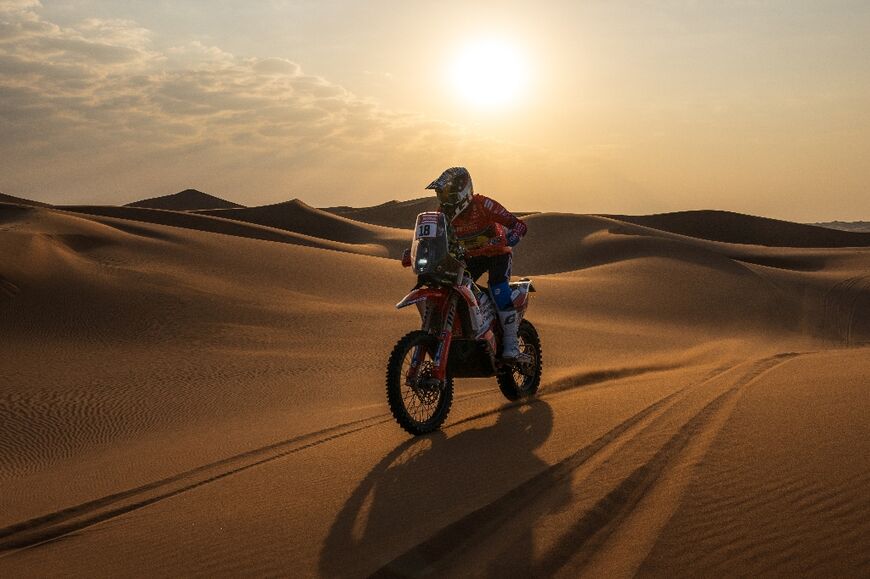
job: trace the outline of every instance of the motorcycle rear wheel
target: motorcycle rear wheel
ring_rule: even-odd
[[[503,367],[497,374],[497,379],[501,392],[508,400],[513,401],[534,396],[539,388],[542,371],[542,350],[539,336],[533,324],[524,318],[520,323],[517,331],[520,352],[531,357],[531,371],[528,375],[521,372],[515,367]]]
[[[391,413],[402,428],[413,435],[421,435],[437,430],[446,419],[452,403],[454,390],[452,377],[448,377],[436,386],[419,383],[434,369],[434,357],[438,344],[436,339],[425,331],[417,330],[409,333],[399,340],[391,353],[387,367],[386,384],[386,393]],[[420,379],[412,385],[406,379],[416,348],[424,348],[424,354],[421,362]]]

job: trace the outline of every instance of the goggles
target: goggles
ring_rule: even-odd
[[[440,187],[436,189],[436,194],[440,203],[444,205],[454,205],[458,203],[459,199],[459,190],[455,190],[455,184],[449,183],[446,187],[442,188]]]

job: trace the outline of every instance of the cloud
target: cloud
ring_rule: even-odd
[[[286,59],[278,58],[266,58],[256,60],[253,65],[253,70],[261,74],[272,75],[285,75],[292,76],[301,75],[301,69],[299,65]]]
[[[28,12],[41,7],[41,3],[37,0],[0,0],[0,13],[9,12]]]
[[[373,188],[379,201],[387,188],[424,180],[445,162],[455,162],[457,150],[480,145],[457,127],[413,115],[387,111],[316,75],[306,74],[299,64],[283,58],[244,58],[196,41],[162,50],[154,46],[150,32],[130,20],[89,19],[72,26],[60,26],[41,17],[39,2],[4,0],[0,5],[0,130],[0,167],[6,179],[5,190],[30,191],[36,183],[75,198],[106,187],[125,190],[173,190],[182,182],[248,192],[268,190],[274,196],[296,191],[331,190],[335,196]]]

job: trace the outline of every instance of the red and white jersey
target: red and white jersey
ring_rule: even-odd
[[[490,256],[511,253],[512,249],[507,244],[507,230],[513,230],[521,237],[526,233],[527,228],[524,222],[520,220],[494,200],[482,195],[473,195],[467,208],[453,219],[452,224],[455,233],[469,257],[484,256]]]

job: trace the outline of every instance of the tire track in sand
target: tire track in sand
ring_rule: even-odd
[[[536,520],[524,517],[524,511],[536,511],[535,504],[546,502],[557,481],[569,478],[575,482],[604,473],[624,461],[610,461],[621,449],[629,445],[644,447],[660,438],[666,422],[684,418],[685,409],[694,410],[692,400],[700,395],[704,398],[702,407],[680,422],[676,430],[654,452],[653,456],[607,486],[604,494],[576,516],[572,516],[554,544],[533,562],[502,560],[500,569],[490,569],[488,573],[494,576],[524,568],[533,576],[550,576],[571,569],[567,576],[577,576],[607,539],[650,491],[674,459],[678,457],[697,433],[705,429],[740,389],[795,354],[781,354],[747,363],[741,363],[717,369],[700,381],[669,394],[618,425],[595,441],[487,504],[445,527],[426,540],[406,551],[374,573],[376,577],[406,577],[448,574],[469,568],[473,561],[493,560],[481,554],[492,554],[494,540],[498,554],[516,553],[521,557],[530,555],[521,548],[512,548],[510,537],[528,532]],[[726,380],[733,373],[739,374],[736,379]],[[728,386],[723,393],[721,386],[723,380]]]
[[[112,518],[141,508],[226,477],[324,443],[388,422],[391,418],[387,415],[382,414],[331,427],[251,450],[150,483],[106,496],[8,526],[0,529],[0,557],[5,552],[37,545]]]
[[[867,336],[856,336],[856,322],[859,314],[867,304],[870,304],[870,275],[858,275],[843,280],[833,285],[823,296],[823,305],[825,321],[836,336],[845,346],[849,347],[859,345]]]
[[[738,381],[708,402],[675,432],[650,460],[640,466],[604,497],[561,538],[558,546],[542,559],[541,566],[552,575],[572,577],[581,573],[588,576],[632,577],[655,544],[660,532],[676,510],[695,466],[701,461],[722,428],[730,417],[743,391],[763,375],[798,355],[794,353],[785,353],[756,361]]]
[[[382,413],[365,418],[337,425],[250,450],[143,485],[125,490],[4,527],[0,529],[0,557],[12,551],[37,545],[147,506],[255,467],[343,437],[393,421],[390,413]],[[497,389],[493,388],[457,396],[458,402],[493,394]]]
[[[483,506],[445,527],[423,542],[404,552],[374,573],[372,577],[410,577],[428,575],[436,576],[445,570],[441,568],[447,560],[455,557],[463,551],[471,550],[477,539],[484,539],[494,534],[503,523],[511,519],[522,509],[548,493],[555,481],[572,476],[575,471],[588,463],[603,460],[617,450],[626,440],[631,438],[683,398],[688,391],[700,388],[730,371],[735,365],[726,365],[713,370],[697,383],[677,390],[644,408],[587,445],[512,489],[497,499]]]
[[[280,458],[392,421],[390,413],[384,413],[341,424],[254,449],[182,472],[156,481],[108,495],[0,528],[0,558],[16,550],[35,546],[139,509]],[[546,386],[544,395],[562,393],[570,389],[646,373],[667,370],[672,366],[644,366],[595,371],[564,378],[554,384],[553,392]],[[462,418],[444,427],[448,428],[489,416],[528,402],[518,401]],[[616,437],[619,433],[658,408],[657,403],[635,416],[631,423],[624,423],[610,432]],[[497,389],[491,388],[457,396],[458,402],[493,394]],[[724,370],[718,368],[713,374]],[[671,396],[658,402],[670,400]]]

